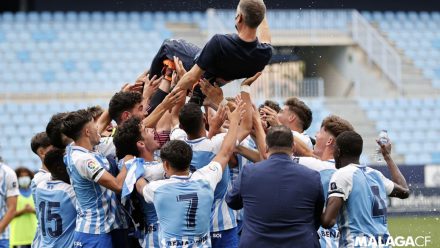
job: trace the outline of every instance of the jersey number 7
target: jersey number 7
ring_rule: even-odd
[[[41,214],[40,216],[41,218],[40,223],[41,221],[41,229],[43,236],[47,236],[47,232],[51,237],[57,237],[61,235],[62,233],[62,220],[61,216],[57,213],[53,213],[53,208],[60,208],[60,203],[58,202],[48,202],[42,201],[39,205],[39,210]],[[50,225],[53,220],[55,225],[55,230],[50,227],[50,226],[46,228],[46,224]]]
[[[192,193],[188,194],[180,195],[176,198],[178,202],[183,201],[189,201],[189,206],[188,208],[186,217],[187,225],[188,228],[195,228],[196,226],[196,215],[198,204],[198,197],[197,193]]]

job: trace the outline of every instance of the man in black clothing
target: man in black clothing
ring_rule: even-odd
[[[218,34],[212,37],[201,51],[197,46],[182,40],[166,40],[161,47],[158,53],[154,59],[150,71],[150,76],[159,74],[157,73],[169,74],[173,68],[172,60],[172,56],[179,57],[182,61],[185,69],[189,70],[180,80],[177,86],[184,89],[191,89],[198,81],[202,77],[206,78],[212,83],[216,82],[220,86],[234,79],[248,78],[263,70],[271,58],[272,54],[271,38],[268,25],[265,16],[266,8],[263,0],[241,0],[238,5],[235,20],[235,26],[238,32],[234,34]],[[199,88],[197,86],[194,90],[191,101],[202,105],[204,97]],[[192,65],[191,58],[194,58]],[[257,28],[259,33],[257,38]]]

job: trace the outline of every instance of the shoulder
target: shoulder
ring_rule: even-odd
[[[354,174],[360,169],[357,166],[353,165],[346,165],[348,166],[344,166],[344,167],[337,170],[336,171],[333,175],[333,178],[348,179],[352,179]]]
[[[5,164],[1,164],[1,165],[0,169],[4,171],[8,176],[14,175],[16,178],[16,174],[14,170]]]

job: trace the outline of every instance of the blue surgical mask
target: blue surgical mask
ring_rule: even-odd
[[[31,180],[29,176],[25,176],[23,177],[19,177],[18,179],[18,183],[21,188],[28,188],[31,182]]]

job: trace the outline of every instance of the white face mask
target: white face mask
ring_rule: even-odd
[[[23,177],[19,177],[18,179],[18,183],[21,188],[28,188],[31,182],[31,180],[29,176],[25,176]]]

